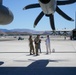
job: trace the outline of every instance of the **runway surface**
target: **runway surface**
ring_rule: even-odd
[[[17,39],[11,40],[5,40],[0,41],[0,75],[25,75],[23,74],[28,75],[51,75],[49,74],[54,75],[59,75],[59,74],[63,75],[67,75],[67,74],[71,75],[75,75],[76,73],[76,41],[67,39],[65,41],[64,38],[56,38],[58,39],[54,38],[54,40],[52,37],[51,42],[51,52],[54,48],[55,50],[55,52],[49,53],[47,56],[46,52],[45,39],[42,38],[41,47],[42,53],[39,53],[39,56],[31,55],[29,55],[29,52],[28,39],[23,40],[19,40],[19,42]]]

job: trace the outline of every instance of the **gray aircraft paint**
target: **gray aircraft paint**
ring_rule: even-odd
[[[12,22],[14,17],[12,11],[11,13],[11,9],[10,11],[9,8],[3,5],[2,4],[3,0],[0,0],[0,25],[6,25]]]

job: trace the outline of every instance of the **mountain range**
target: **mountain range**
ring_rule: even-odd
[[[14,32],[15,34],[15,32],[19,33],[23,33],[34,34],[50,34],[50,31],[37,31],[29,29],[9,29],[11,30],[5,29],[0,29],[0,32],[5,32],[6,33],[10,32],[10,33]]]
[[[9,29],[11,30],[5,29],[0,29],[0,35],[4,34],[11,35],[21,35],[19,34],[24,35],[30,35],[35,34],[48,35],[57,34],[58,35],[62,34],[61,35],[65,33],[66,32],[68,33],[66,34],[71,34],[71,30],[65,31],[66,30],[58,31],[53,32],[55,31],[37,31],[29,29]],[[75,31],[76,31],[76,30],[75,29]]]

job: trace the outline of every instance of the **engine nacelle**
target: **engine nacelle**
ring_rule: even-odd
[[[6,25],[12,22],[14,17],[12,12],[6,7],[2,5],[0,5],[0,25]]]
[[[56,9],[57,1],[58,0],[39,0],[40,5],[44,13],[44,14],[49,15],[54,13]]]

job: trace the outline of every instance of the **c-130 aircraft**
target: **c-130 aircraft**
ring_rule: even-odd
[[[34,23],[34,27],[37,26],[37,25],[41,18],[45,15],[48,17],[49,17],[50,21],[50,23],[52,30],[55,30],[54,17],[54,13],[55,11],[64,18],[70,21],[74,21],[74,20],[62,11],[58,6],[59,5],[64,5],[71,4],[76,2],[76,0],[66,0],[62,1],[62,0],[61,1],[55,0],[38,0],[39,2],[40,3],[32,4],[28,5],[23,8],[23,10],[28,9],[41,7],[42,9],[41,13],[39,14]]]
[[[9,9],[9,8],[3,5],[3,0],[0,0],[0,25],[6,25],[12,22],[14,17],[13,14]]]

